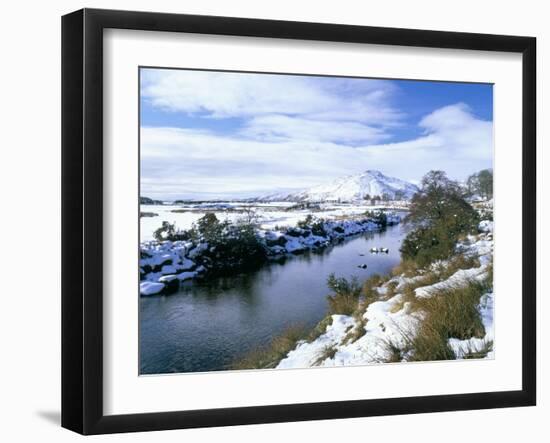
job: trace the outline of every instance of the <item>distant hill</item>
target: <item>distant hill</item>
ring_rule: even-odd
[[[163,203],[163,202],[159,200],[155,200],[148,197],[145,197],[141,196],[140,199],[140,204],[145,205],[162,205]]]
[[[368,170],[359,174],[342,177],[326,184],[313,187],[302,191],[291,193],[280,193],[258,198],[255,200],[266,201],[285,201],[308,202],[341,201],[345,202],[350,201],[359,201],[364,200],[366,196],[375,197],[386,197],[393,200],[408,200],[418,191],[418,187],[411,183],[392,177],[388,177],[379,171],[373,170]]]

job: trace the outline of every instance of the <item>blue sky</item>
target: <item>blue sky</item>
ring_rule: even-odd
[[[492,126],[493,94],[491,85],[443,82],[217,72],[142,68],[140,91],[141,117],[141,175],[142,195],[165,199],[186,198],[238,198],[304,188],[324,183],[340,176],[362,172],[367,169],[377,169],[388,175],[416,182],[430,169],[443,169],[453,178],[462,180],[475,171],[492,166]]]

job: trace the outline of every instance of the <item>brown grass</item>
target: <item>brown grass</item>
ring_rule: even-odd
[[[352,315],[358,307],[358,299],[351,294],[345,293],[341,293],[339,294],[330,295],[327,297],[329,306],[328,311],[329,315],[337,314],[346,315]]]
[[[446,289],[428,298],[416,299],[414,303],[416,309],[424,313],[424,319],[420,325],[416,335],[411,341],[412,355],[412,361],[448,360],[457,358],[448,344],[448,338],[466,339],[473,337],[483,337],[485,332],[478,309],[480,298],[486,291],[486,285],[475,280],[471,280],[464,287],[455,287]]]
[[[463,357],[465,359],[481,359],[487,357],[488,353],[492,351],[493,349],[493,340],[489,340],[484,343],[484,344],[483,348],[479,350],[470,348],[465,354]]]
[[[315,340],[320,336],[326,332],[327,327],[331,325],[333,321],[332,317],[331,315],[327,315],[326,317],[321,320],[309,334],[306,339],[309,343]]]
[[[362,313],[358,313],[353,317],[355,317],[356,323],[347,333],[342,341],[342,345],[343,344],[353,343],[366,334],[365,326],[367,321],[363,317]]]
[[[231,369],[241,370],[244,369],[260,369],[273,368],[292,350],[296,347],[297,342],[307,337],[306,329],[302,326],[298,326],[294,325],[289,327],[281,334],[273,339],[269,345],[252,351],[232,364]]]
[[[334,358],[334,357],[337,352],[337,348],[333,345],[327,345],[322,351],[322,352],[312,365],[317,366],[327,359],[331,359]]]
[[[391,272],[392,276],[396,276],[403,275],[406,277],[412,277],[418,274],[419,268],[415,261],[408,259],[403,259],[400,264],[393,268]]]
[[[383,362],[390,363],[395,363],[403,361],[403,356],[404,352],[391,340],[386,340],[384,343],[388,357]]]

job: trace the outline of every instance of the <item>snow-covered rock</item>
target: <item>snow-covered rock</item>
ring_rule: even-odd
[[[146,281],[140,283],[140,294],[145,296],[157,294],[161,292],[163,290],[165,286],[164,284],[159,282],[154,282]]]
[[[183,258],[181,262],[178,266],[178,269],[184,271],[189,270],[195,267],[195,263],[191,260],[186,258]]]
[[[176,266],[172,265],[165,265],[161,267],[161,273],[164,275],[173,274],[178,271],[177,270]]]
[[[484,220],[480,222],[478,228],[480,232],[484,232],[486,233],[493,232],[494,222],[492,221],[486,220]]]
[[[176,276],[179,281],[183,281],[195,278],[196,277],[198,273],[195,271],[193,272],[183,272],[179,274],[176,275]]]
[[[159,282],[164,284],[165,286],[162,292],[162,293],[166,295],[174,293],[178,291],[179,289],[179,281],[176,275],[167,275],[160,277],[158,280]]]

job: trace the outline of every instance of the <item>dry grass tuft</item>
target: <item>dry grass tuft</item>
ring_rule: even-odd
[[[493,341],[491,340],[486,340],[482,349],[475,349],[471,348],[464,354],[462,358],[467,359],[481,359],[487,357],[488,353],[492,351],[493,349]]]
[[[318,366],[325,360],[334,358],[334,357],[337,352],[337,348],[333,345],[327,345],[322,351],[322,352],[312,365],[317,366]]]
[[[484,337],[485,331],[478,308],[480,298],[487,290],[485,283],[476,280],[472,280],[462,287],[455,287],[446,289],[428,298],[416,299],[414,303],[416,309],[424,313],[424,319],[420,325],[416,335],[411,341],[412,355],[411,360],[416,361],[447,360],[457,358],[448,344],[448,338],[467,339],[473,337]]]
[[[259,369],[274,368],[289,352],[295,348],[298,341],[302,340],[307,336],[306,329],[302,326],[290,326],[281,334],[273,339],[268,346],[252,351],[232,364],[231,369],[241,370],[246,369]]]
[[[333,321],[332,315],[328,315],[322,319],[309,334],[306,339],[307,342],[312,342],[318,338],[320,336],[326,332],[327,327],[331,325]]]

